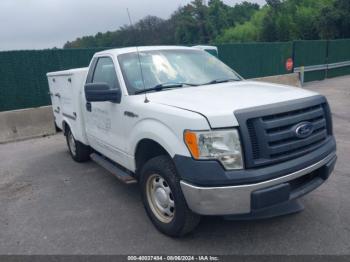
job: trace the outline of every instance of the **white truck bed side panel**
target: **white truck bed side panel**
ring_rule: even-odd
[[[87,144],[87,142],[84,125],[84,121],[82,112],[83,108],[82,102],[83,90],[86,79],[88,68],[81,68],[77,69],[53,72],[47,74],[55,120],[57,126],[62,129],[62,123],[65,122],[69,125],[76,140],[80,141],[85,144]]]

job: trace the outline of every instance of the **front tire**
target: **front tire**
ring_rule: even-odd
[[[175,237],[183,236],[193,231],[200,221],[200,216],[192,212],[188,207],[182,192],[180,185],[180,181],[176,173],[175,166],[169,157],[161,155],[151,159],[142,168],[139,181],[141,189],[143,202],[147,213],[152,222],[158,230],[167,235]]]
[[[67,144],[71,157],[77,162],[85,162],[89,160],[90,158],[90,147],[83,144],[75,139],[70,129],[68,129],[66,134],[66,138]]]

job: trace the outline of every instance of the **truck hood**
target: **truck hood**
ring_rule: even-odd
[[[147,96],[151,103],[156,103],[179,108],[199,113],[205,116],[208,120],[211,127],[216,128],[238,126],[238,122],[233,113],[237,110],[287,101],[303,98],[315,95],[317,94],[300,88],[261,82],[249,81],[241,81],[239,82],[233,82],[211,85],[207,85],[195,87],[188,87],[169,90],[160,92],[148,93]]]

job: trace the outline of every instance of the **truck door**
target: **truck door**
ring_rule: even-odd
[[[125,139],[123,139],[123,132],[124,128],[122,126],[123,98],[120,104],[108,101],[104,102],[90,102],[86,103],[85,114],[86,128],[86,132],[90,145],[104,155],[117,162],[122,162],[125,155],[124,151],[125,145]],[[87,79],[87,83],[99,83],[103,82],[108,84],[111,89],[120,88],[120,85],[117,76],[114,63],[112,58],[107,56],[106,56],[96,58],[91,64],[90,70]]]

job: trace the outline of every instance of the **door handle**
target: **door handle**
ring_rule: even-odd
[[[92,108],[92,106],[90,102],[86,102],[86,110],[90,112],[91,112]]]
[[[61,98],[61,97],[60,93],[56,93],[55,95],[56,97]]]

